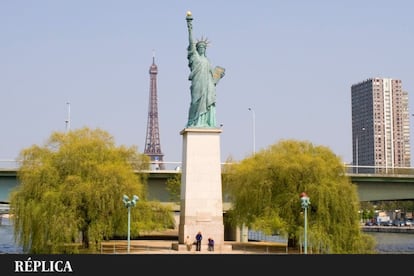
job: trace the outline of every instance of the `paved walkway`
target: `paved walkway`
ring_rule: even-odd
[[[129,254],[296,254],[296,253],[287,249],[286,245],[282,244],[261,242],[249,242],[245,243],[231,242],[225,242],[226,248],[233,248],[229,250],[222,250],[208,251],[206,246],[202,251],[196,251],[194,246],[191,251],[173,249],[172,245],[178,242],[175,240],[131,240],[129,248]],[[123,240],[102,242],[101,250],[100,254],[128,254],[128,241]]]

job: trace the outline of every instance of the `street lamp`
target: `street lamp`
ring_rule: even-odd
[[[130,211],[131,207],[135,206],[137,201],[139,200],[139,197],[135,195],[134,194],[132,200],[129,200],[129,198],[127,195],[123,195],[123,201],[126,208],[127,206],[128,210],[128,242],[127,251],[129,254],[130,250]]]
[[[395,221],[399,222],[398,223],[398,226],[400,226],[400,219],[401,215],[400,211],[402,210],[398,209],[396,210],[395,211]]]
[[[307,254],[307,211],[308,207],[310,204],[310,199],[305,192],[300,193],[301,205],[304,210],[304,254]]]
[[[365,127],[361,128],[361,130],[357,132],[356,137],[356,172],[358,175],[358,169],[359,163],[358,165],[359,157],[359,138],[358,140],[360,132],[365,131]]]
[[[66,126],[66,131],[69,131],[70,129],[70,102],[66,102],[67,108],[67,119],[65,120]]]
[[[253,154],[255,154],[255,111],[251,108],[249,106],[248,110],[252,112],[252,128],[253,144]]]

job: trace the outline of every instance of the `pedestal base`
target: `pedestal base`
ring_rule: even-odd
[[[179,233],[179,244],[184,246],[184,242],[187,236],[194,240],[197,233],[200,231],[203,237],[202,246],[207,248],[207,242],[209,237],[214,238],[216,248],[223,246],[224,238],[223,210],[222,193],[220,150],[220,137],[221,129],[190,128],[182,130],[183,140],[183,154],[182,165],[181,188],[180,216]]]

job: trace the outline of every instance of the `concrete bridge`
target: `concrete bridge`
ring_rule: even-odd
[[[360,200],[365,201],[407,200],[414,200],[414,168],[396,168],[360,167],[356,171],[355,167],[347,166],[347,174],[350,178],[352,183],[356,184]],[[164,170],[159,170],[157,166],[153,166],[151,170],[144,172],[149,174],[148,183],[148,199],[155,200],[166,203],[171,203],[170,195],[166,187],[166,183],[168,179],[173,177],[180,172],[179,162],[169,163],[165,162],[166,165]],[[18,167],[0,167],[0,203],[8,203],[11,190],[18,185],[17,175]],[[224,209],[226,210],[230,205],[224,201]],[[168,170],[168,165],[175,167]]]

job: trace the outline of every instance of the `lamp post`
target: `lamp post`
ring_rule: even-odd
[[[129,200],[129,198],[127,195],[123,195],[123,201],[126,208],[127,206],[128,210],[128,242],[127,251],[129,254],[130,250],[130,211],[131,207],[135,206],[137,201],[139,200],[139,197],[135,195],[134,194],[132,200]]]
[[[400,225],[400,216],[402,215],[399,215],[401,210],[400,209],[396,209],[398,210],[395,210],[395,220],[393,221],[397,221],[398,225],[399,227]]]
[[[358,175],[358,156],[359,152],[358,147],[358,133],[356,136],[356,172]]]
[[[300,193],[301,205],[304,210],[304,254],[307,254],[307,211],[308,207],[310,204],[310,199],[305,192]]]
[[[359,162],[358,164],[359,158],[359,136],[360,132],[365,131],[365,130],[364,126],[359,132],[358,130],[356,137],[356,142],[355,140],[356,144],[356,172],[358,175],[358,170]]]
[[[66,126],[66,132],[70,130],[70,102],[66,102],[67,108],[67,119],[65,120]]]
[[[248,110],[252,112],[252,129],[253,145],[253,154],[255,154],[255,111],[251,108],[249,106]]]

